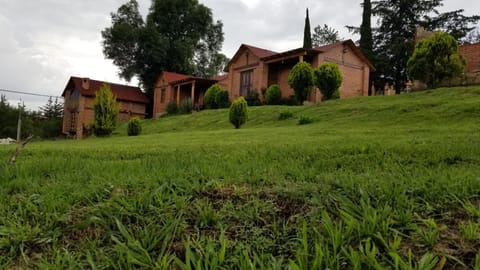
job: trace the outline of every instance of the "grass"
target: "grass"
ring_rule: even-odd
[[[480,242],[478,233],[480,210],[480,87],[435,90],[400,96],[354,98],[301,107],[269,106],[251,108],[250,120],[238,131],[229,124],[226,110],[216,110],[143,121],[143,134],[137,137],[126,137],[126,124],[122,124],[113,138],[76,141],[37,142],[28,144],[13,167],[6,166],[14,147],[0,147],[0,268],[13,269],[131,269],[417,269],[480,269]],[[301,116],[313,119],[309,125],[297,125]],[[279,121],[279,115],[287,110],[293,116]]]

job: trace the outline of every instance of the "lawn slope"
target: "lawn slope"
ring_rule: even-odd
[[[210,110],[182,116],[171,116],[142,122],[144,133],[137,137],[127,137],[125,124],[121,125],[113,137],[105,139],[94,138],[81,141],[36,142],[27,145],[14,166],[6,165],[14,147],[0,147],[0,268],[79,269],[153,269],[348,269],[436,269],[479,269],[480,258],[480,87],[441,89],[389,97],[360,97],[301,107],[267,106],[250,108],[250,120],[238,131],[228,123],[228,110]],[[311,117],[315,122],[307,125],[297,125],[299,117]],[[285,111],[293,112],[292,119],[278,120],[279,114]]]

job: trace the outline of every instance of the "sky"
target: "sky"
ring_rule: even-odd
[[[80,1],[66,0],[0,0],[0,89],[36,93],[55,97],[61,95],[70,76],[76,76],[111,82],[137,85],[137,81],[126,82],[118,77],[118,70],[111,61],[103,56],[101,42],[101,31],[111,25],[110,14],[128,0],[84,0]],[[302,47],[305,10],[308,6],[310,13],[310,21],[312,29],[317,25],[326,24],[338,30],[342,39],[359,39],[346,30],[345,25],[360,25],[362,15],[361,0],[198,0],[211,9],[215,20],[222,20],[224,27],[225,39],[222,52],[231,58],[242,43],[248,44],[276,51],[283,51]],[[441,12],[465,8],[465,15],[480,14],[480,1],[464,0],[444,0]],[[30,111],[46,104],[48,97],[41,97],[1,92],[5,94],[10,104],[24,103]],[[150,0],[138,0],[142,16],[146,15],[150,6]]]

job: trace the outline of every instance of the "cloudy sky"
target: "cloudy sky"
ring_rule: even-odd
[[[65,0],[0,0],[0,89],[31,92],[55,96],[60,96],[69,77],[73,75],[114,82],[125,83],[117,75],[117,69],[110,60],[104,59],[101,44],[101,30],[110,25],[110,14],[127,0],[85,0],[81,1]],[[198,0],[212,9],[215,19],[222,20],[224,24],[225,39],[223,52],[231,58],[239,46],[244,43],[279,51],[300,47],[303,41],[303,32],[305,8],[310,8],[311,27],[326,24],[339,30],[341,38],[359,39],[345,30],[344,25],[359,25],[361,21],[361,0]],[[467,15],[480,14],[480,1],[464,0],[444,0],[444,6],[441,11],[464,9]],[[48,98],[6,93],[7,98],[11,104],[17,104],[20,98],[31,110],[45,104]],[[150,0],[138,0],[142,14],[145,16],[150,5]],[[137,84],[134,80],[130,84]]]

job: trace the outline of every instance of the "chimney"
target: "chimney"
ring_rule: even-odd
[[[88,90],[90,86],[90,79],[88,78],[83,78],[82,81],[82,88]]]

